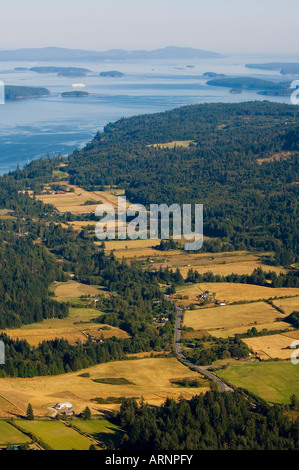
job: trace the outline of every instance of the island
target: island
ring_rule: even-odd
[[[5,99],[8,100],[12,100],[23,99],[39,97],[46,96],[50,95],[50,91],[48,89],[39,87],[16,86],[6,85],[5,88]]]
[[[86,77],[87,75],[86,73],[82,72],[74,72],[74,71],[69,72],[65,71],[67,72],[61,72],[57,73],[57,76],[60,77],[66,77],[73,78],[82,77]]]
[[[81,91],[72,91],[68,92],[65,92],[61,93],[61,96],[64,97],[86,97],[91,95],[92,94],[87,92]]]
[[[283,75],[299,75],[299,63],[282,63],[278,62],[277,63],[273,63],[251,64],[246,64],[245,67],[250,68],[263,70],[278,71]]]
[[[74,76],[79,76],[78,74],[86,74],[92,72],[88,69],[75,67],[64,67],[48,66],[44,66],[42,67],[33,67],[29,69],[31,71],[42,74],[54,73],[61,74],[77,74],[77,75]]]
[[[206,72],[202,75],[205,77],[210,78],[223,78],[227,76],[225,74],[221,74],[213,72]]]
[[[99,76],[104,77],[108,77],[119,78],[124,76],[125,74],[121,72],[117,71],[108,71],[104,72],[100,72]]]
[[[289,96],[292,92],[290,86],[290,82],[277,82],[268,80],[260,79],[249,77],[230,77],[226,78],[219,78],[207,81],[207,85],[212,86],[227,87],[232,89],[234,94],[238,90],[259,90],[258,94],[262,94],[274,96]]]

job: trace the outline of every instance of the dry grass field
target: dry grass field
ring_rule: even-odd
[[[166,143],[162,143],[147,145],[150,147],[167,148],[171,149],[177,147],[182,147],[187,148],[191,145],[189,144],[193,144],[196,142],[193,140],[186,140],[182,141],[174,141]]]
[[[224,330],[240,327],[244,327],[245,331],[250,328],[258,324],[273,323],[277,318],[281,319],[285,317],[268,304],[264,302],[257,302],[245,304],[219,307],[203,308],[196,310],[190,310],[185,312],[184,321],[184,326],[193,328],[196,330],[203,330],[217,332],[217,329],[220,333]]]
[[[118,328],[113,327],[109,325],[102,325],[97,323],[93,323],[92,319],[97,318],[101,312],[97,310],[89,308],[70,308],[70,316],[64,319],[48,319],[41,322],[23,326],[18,329],[13,329],[5,330],[6,334],[13,339],[23,339],[33,346],[37,346],[43,341],[49,341],[58,338],[64,338],[73,344],[80,340],[86,342],[89,335],[99,340],[103,334],[104,339],[110,338],[114,336],[118,338],[128,338],[129,336],[126,332]],[[103,330],[103,327],[110,329]]]
[[[262,336],[263,337],[247,338],[243,340],[248,346],[257,355],[262,359],[290,359],[293,351],[292,349],[289,349],[291,344],[294,339],[286,334],[276,334],[278,335]],[[286,333],[289,335],[291,333]]]
[[[183,388],[172,385],[171,381],[189,377],[200,378],[199,374],[191,371],[174,358],[146,358],[102,364],[81,371],[57,376],[39,377],[26,379],[22,378],[10,378],[0,379],[0,385],[1,395],[12,403],[25,414],[29,401],[32,405],[36,416],[44,416],[54,414],[49,408],[59,402],[70,401],[74,406],[75,412],[81,412],[87,405],[95,413],[118,408],[118,405],[98,405],[90,399],[100,397],[143,397],[149,403],[153,405],[162,404],[168,396],[178,399],[180,395],[190,398],[194,395],[209,390],[203,378],[203,387],[197,388]],[[94,380],[105,378],[124,378],[133,384],[117,385],[112,385],[94,382]],[[79,377],[83,373],[89,373],[90,377]],[[0,406],[0,417],[2,411]]]
[[[95,286],[83,284],[75,281],[69,281],[65,283],[59,283],[55,285],[52,285],[52,289],[53,289],[55,293],[55,297],[60,301],[70,301],[74,299],[78,299],[82,296],[86,296],[90,295],[90,297],[95,297],[99,295],[99,294],[103,294],[103,290]]]
[[[289,315],[294,311],[299,311],[299,297],[291,297],[293,298],[278,299],[273,301],[274,305],[275,305],[280,308],[285,312],[285,314]]]
[[[123,194],[123,191],[119,190],[95,191],[87,191],[77,186],[68,184],[67,182],[61,181],[60,184],[66,188],[66,191],[73,187],[74,192],[66,192],[63,194],[47,194],[37,195],[36,198],[47,204],[51,204],[55,206],[60,213],[71,212],[74,214],[82,214],[94,212],[99,204],[103,203],[111,205],[116,208],[118,199],[117,196]],[[89,205],[85,205],[85,201],[94,201],[94,204]]]
[[[243,301],[255,301],[277,297],[295,296],[299,296],[299,288],[274,288],[254,285],[234,283],[199,283],[177,289],[177,292],[182,295],[188,295],[189,299],[185,301],[178,302],[183,305],[193,303],[198,303],[198,295],[205,291],[209,291],[215,294],[215,298],[220,301],[225,301],[229,303]]]
[[[269,331],[286,330],[293,330],[290,324],[283,321],[275,322],[253,324],[228,328],[219,329],[211,330],[210,328],[209,332],[212,336],[224,338],[232,337],[236,334],[242,334],[246,332],[253,327],[259,332],[265,329]],[[190,332],[190,337],[192,337],[192,332]]]

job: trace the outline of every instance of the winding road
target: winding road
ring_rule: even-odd
[[[175,328],[175,347],[177,355],[180,359],[186,366],[191,367],[212,380],[218,385],[220,393],[221,392],[233,391],[233,389],[223,382],[221,379],[211,372],[207,370],[209,366],[199,366],[195,365],[188,360],[184,355],[181,346],[181,327],[183,315],[183,309],[176,305],[177,314]],[[170,300],[168,296],[166,297]]]

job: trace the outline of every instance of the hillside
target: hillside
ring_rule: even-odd
[[[99,189],[105,185],[115,185],[125,189],[127,197],[132,201],[148,205],[152,203],[203,203],[205,212],[204,223],[206,235],[223,238],[236,249],[254,248],[276,250],[277,259],[284,255],[294,260],[298,241],[296,234],[296,200],[298,193],[298,135],[298,107],[264,102],[252,102],[239,104],[211,104],[190,106],[159,114],[139,116],[109,124],[82,151],[78,151],[69,157],[67,170],[70,176],[70,182],[92,190]],[[186,141],[187,145],[174,146],[166,143]]]

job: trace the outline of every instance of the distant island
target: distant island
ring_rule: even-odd
[[[110,77],[119,78],[124,76],[125,74],[118,71],[107,71],[105,72],[100,72],[99,76],[104,77]]]
[[[136,50],[130,51],[118,49],[109,50],[104,52],[70,49],[55,47],[38,48],[10,50],[4,50],[0,51],[0,61],[81,61],[85,60],[92,61],[118,60],[122,61],[137,60],[150,60],[154,59],[158,60],[171,59],[216,59],[226,57],[215,52],[193,48],[169,46],[164,48],[149,51],[147,50]]]
[[[91,95],[90,93],[82,91],[71,91],[69,92],[65,92],[61,93],[61,96],[64,97],[86,97]]]
[[[89,70],[89,69],[73,67],[62,67],[48,66],[44,66],[42,67],[33,67],[29,69],[31,71],[42,74],[54,73],[61,74],[77,74],[74,76],[81,76],[81,74],[87,75],[86,74],[92,71]]]
[[[50,91],[46,88],[34,87],[20,86],[16,86],[6,85],[5,88],[5,99],[8,100],[14,100],[32,98],[37,97],[46,96],[50,95]]]
[[[208,81],[207,85],[213,86],[226,87],[231,88],[233,93],[237,93],[237,90],[261,90],[257,93],[272,96],[289,96],[292,92],[289,82],[277,82],[249,77],[237,77],[233,78],[229,77],[227,78],[219,78]]]
[[[61,72],[57,73],[57,76],[60,77],[67,77],[71,78],[86,77],[87,75],[88,74],[81,72],[69,72],[65,71],[67,72]]]
[[[283,75],[299,75],[299,63],[281,63],[277,62],[279,63],[275,63],[253,64],[247,64],[245,65],[247,68],[265,70],[278,71]]]
[[[210,78],[223,78],[227,76],[224,74],[220,74],[213,72],[206,72],[202,75],[205,77]]]

